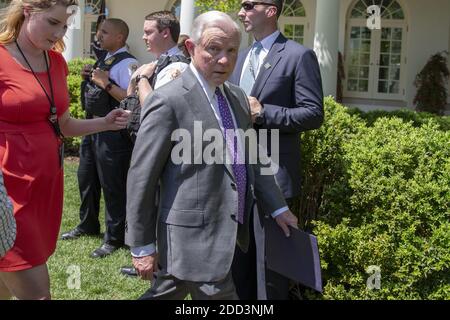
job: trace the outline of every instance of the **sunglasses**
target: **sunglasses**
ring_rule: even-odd
[[[276,5],[272,3],[262,2],[255,2],[248,1],[241,3],[241,7],[246,11],[248,11],[252,10],[255,6],[256,5],[261,5],[274,6]]]

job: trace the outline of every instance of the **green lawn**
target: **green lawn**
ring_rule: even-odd
[[[51,291],[53,299],[136,299],[149,288],[149,282],[134,278],[122,276],[119,272],[119,268],[123,265],[131,265],[129,250],[122,249],[110,256],[103,259],[94,259],[89,257],[92,251],[102,244],[102,237],[83,237],[77,240],[67,241],[58,241],[56,252],[48,261],[51,285]],[[78,163],[75,161],[65,160],[65,187],[64,206],[61,233],[75,227],[79,220],[78,210],[80,202],[76,174]],[[104,212],[102,203],[100,221],[104,233]],[[80,280],[77,284],[76,270],[80,271]],[[79,282],[79,289],[75,288]]]

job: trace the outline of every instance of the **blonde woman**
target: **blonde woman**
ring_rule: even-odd
[[[63,200],[63,159],[62,136],[84,135],[102,131],[124,129],[129,115],[120,109],[113,110],[106,117],[87,120],[78,120],[71,118],[68,110],[69,100],[66,78],[68,74],[68,68],[60,52],[64,47],[63,39],[71,13],[68,7],[78,5],[77,0],[13,0],[0,19],[0,105],[0,168],[3,172],[5,185],[12,200],[17,227],[17,237],[14,246],[4,257],[0,258],[0,299],[7,299],[14,296],[20,299],[50,299],[50,283],[46,262],[55,249],[61,221]]]

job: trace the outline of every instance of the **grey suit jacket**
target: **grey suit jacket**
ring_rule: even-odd
[[[280,129],[279,158],[279,170],[276,177],[285,197],[290,198],[297,196],[300,192],[300,132],[318,128],[324,120],[322,83],[318,62],[314,51],[286,38],[280,33],[261,67],[250,96],[256,97],[264,107],[265,123],[256,129]],[[230,78],[230,82],[239,85],[244,62],[250,48],[240,52],[234,73]]]
[[[194,121],[202,121],[203,130],[210,128],[220,129],[217,119],[199,82],[191,70],[187,69],[179,78],[160,88],[148,97],[143,106],[141,117],[141,125],[133,153],[127,181],[127,215],[126,242],[130,247],[144,246],[156,241],[160,259],[160,265],[170,274],[182,280],[205,282],[223,280],[230,270],[236,243],[246,252],[248,246],[249,236],[248,220],[255,196],[260,199],[265,209],[270,213],[286,205],[281,192],[275,181],[275,177],[260,174],[260,165],[247,165],[247,186],[244,224],[237,224],[237,194],[234,175],[231,166],[227,164],[191,164],[187,163],[177,164],[172,161],[171,153],[176,143],[170,139],[175,129],[185,129],[194,137]],[[224,89],[239,127],[245,130],[252,127],[248,102],[243,91],[236,86],[226,83]],[[160,180],[160,195],[158,208],[154,206],[158,185]],[[200,142],[202,154],[209,142]],[[194,151],[194,139],[189,143]],[[191,159],[202,155],[193,153]]]

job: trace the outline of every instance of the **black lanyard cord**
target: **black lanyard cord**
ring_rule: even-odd
[[[47,91],[36,74],[31,65],[24,54],[16,39],[15,43],[19,51],[27,64],[33,75],[41,87],[45,94],[50,104],[50,115],[48,119],[54,130],[56,135],[60,138],[64,138],[59,126],[57,115],[57,111],[56,106],[54,102],[54,95],[52,81],[50,74],[48,61],[47,56],[45,50],[43,54],[45,59],[47,74],[50,87],[50,91],[51,97],[49,95]]]

